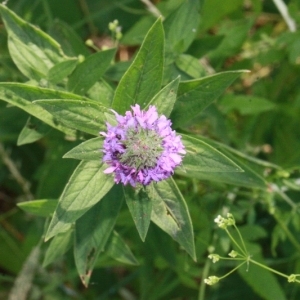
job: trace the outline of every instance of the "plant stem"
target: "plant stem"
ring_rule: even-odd
[[[274,3],[285,21],[288,27],[291,32],[295,32],[296,30],[296,24],[294,20],[290,15],[287,8],[286,4],[282,1],[284,0],[273,0]]]
[[[231,240],[242,253],[246,256],[247,256],[247,253],[245,252],[244,251],[240,246],[235,240],[232,236],[228,230],[229,229],[225,229],[226,232]]]
[[[201,281],[199,289],[198,300],[205,300],[205,293],[206,285],[204,281],[204,278],[207,278],[208,276],[211,264],[211,262],[208,258],[206,261],[203,269]]]
[[[250,259],[249,258],[249,262],[253,263],[267,270],[283,277],[288,278],[289,278],[289,276],[276,270],[266,266],[267,265],[264,265],[254,260]],[[294,281],[300,283],[300,280],[295,279],[297,280]]]
[[[247,262],[247,260],[246,260],[240,264],[233,269],[229,272],[223,276],[219,278],[220,280],[230,275],[231,274]]]
[[[234,226],[238,234],[243,247],[245,251],[244,254],[247,254],[247,249],[243,240],[242,235],[241,235],[239,230],[235,224],[234,225]]]
[[[164,16],[163,18],[162,14],[152,2],[148,0],[139,0],[142,2],[146,5],[148,10],[157,18],[161,16],[164,21]]]

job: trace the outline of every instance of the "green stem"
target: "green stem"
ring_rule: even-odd
[[[267,265],[264,265],[254,260],[250,259],[249,258],[249,262],[253,263],[271,272],[286,278],[289,278],[289,276],[276,270],[266,266]],[[300,283],[300,280],[295,279],[297,280],[294,281]]]
[[[228,257],[220,257],[222,256],[218,257],[223,260],[232,260],[239,261],[243,260],[243,261],[247,258],[243,257],[239,258],[234,257],[236,258]]]
[[[247,253],[245,252],[244,251],[240,246],[235,240],[230,233],[227,228],[225,230],[231,240],[242,253],[246,256],[247,256]]]
[[[229,272],[223,276],[219,278],[220,280],[230,275],[231,274],[247,262],[247,260],[246,260],[240,264]]]
[[[198,300],[205,300],[205,293],[206,285],[204,281],[205,280],[201,280],[199,289]],[[207,259],[205,264],[204,267],[202,274],[202,278],[207,278],[208,276],[211,264],[211,261],[208,259]]]
[[[236,225],[234,223],[234,226],[238,234],[241,241],[243,247],[245,251],[244,254],[247,254],[247,249],[245,245],[241,234],[240,233],[240,232]]]

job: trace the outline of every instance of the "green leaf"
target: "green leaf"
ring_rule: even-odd
[[[39,200],[35,200],[23,202],[18,203],[17,206],[26,212],[27,212],[34,215],[44,217],[48,217],[52,215],[57,205],[58,201],[53,199],[41,199]]]
[[[194,177],[200,179],[206,180],[217,181],[231,184],[235,185],[248,187],[265,189],[267,187],[267,183],[263,177],[263,173],[266,168],[276,169],[280,169],[277,165],[248,156],[223,144],[219,143],[203,137],[197,137],[197,140],[201,140],[203,142],[220,151],[229,159],[239,166],[244,172],[231,172],[227,173],[221,172],[216,172],[212,173],[208,172],[188,172],[184,175]]]
[[[8,271],[12,274],[18,274],[18,273],[24,264],[24,260],[26,259],[26,255],[19,240],[10,233],[1,224],[0,229],[0,245],[1,243],[0,252],[0,258],[1,256],[0,264],[2,271],[3,269],[7,271]]]
[[[212,51],[218,47],[222,41],[224,37],[225,36],[219,35],[211,35],[207,36],[204,36],[198,39],[194,40],[191,46],[189,47],[188,52],[191,55],[197,58],[201,58],[202,57],[211,51]]]
[[[67,126],[90,134],[98,136],[100,130],[106,130],[106,114],[111,114],[110,110],[94,101],[63,100],[63,101],[54,99],[52,100],[43,100],[35,101],[34,103],[39,105],[42,107]]]
[[[182,135],[182,141],[185,147],[186,154],[183,160],[183,164],[185,171],[189,174],[193,173],[193,175],[198,172],[243,172],[243,170],[231,160],[214,148],[199,139],[194,138],[186,135]]]
[[[47,77],[50,82],[54,83],[58,83],[60,82],[73,72],[73,71],[78,63],[78,59],[77,58],[75,59],[69,59],[61,62],[55,65],[48,71],[48,75]]]
[[[122,187],[116,184],[103,198],[103,199],[99,202],[80,218],[76,222],[74,256],[75,254],[75,261],[78,272],[83,283],[87,288],[95,262],[97,260],[99,253],[103,251],[111,234],[120,210],[124,197]]]
[[[106,251],[107,255],[119,262],[131,265],[138,265],[139,263],[133,254],[128,246],[116,231],[114,231],[111,235],[107,243],[106,247]]]
[[[68,152],[62,157],[66,158],[70,158],[82,160],[95,160],[99,161],[101,159],[102,155],[101,148],[102,150],[103,144],[103,137],[96,137],[98,138],[93,138],[86,141],[75,147]]]
[[[171,267],[176,266],[178,262],[176,257],[178,253],[177,252],[176,246],[172,238],[166,232],[162,231],[159,227],[155,226],[151,226],[149,229],[147,236],[147,249],[149,246],[149,251],[157,254],[165,260]]]
[[[149,195],[152,201],[152,211],[151,220],[159,227],[168,234],[183,247],[192,258],[196,261],[193,228],[187,205],[174,180],[171,177],[170,179],[159,182],[151,187],[154,187]]]
[[[114,95],[114,91],[112,87],[105,81],[102,78],[101,80],[97,82],[88,90],[87,95],[89,98],[98,102],[102,105],[106,107],[110,108],[113,100]]]
[[[198,78],[203,77],[206,73],[205,69],[203,68],[198,59],[190,55],[184,54],[182,54],[176,58],[175,63],[178,68],[182,71],[189,75],[192,78]]]
[[[246,161],[240,157],[229,151],[224,151],[225,155],[236,163],[242,168],[244,172],[242,173],[231,173],[227,174],[227,178],[225,178],[219,174],[215,177],[221,180],[217,180],[217,181],[221,181],[227,183],[242,186],[254,188],[259,188],[265,190],[267,186],[267,182],[266,181],[263,177],[263,173],[259,174],[253,167],[254,164],[249,164],[246,159]]]
[[[79,94],[83,94],[91,88],[104,74],[110,65],[116,52],[115,48],[95,53],[89,56],[82,62],[78,64],[76,68],[69,78],[68,85],[68,89],[73,92]]]
[[[214,25],[223,17],[233,12],[243,5],[243,0],[229,0],[225,2],[223,0],[222,2],[218,0],[211,0],[209,1],[204,1],[204,3],[202,13],[203,18],[201,20],[201,29],[203,30],[208,29]]]
[[[122,45],[130,46],[134,46],[142,44],[144,38],[156,19],[152,14],[150,14],[143,17],[133,24],[133,25],[130,29],[125,32],[123,37],[121,41]]]
[[[38,198],[50,198],[59,199],[59,198],[67,183],[69,178],[74,171],[74,169],[79,165],[78,161],[72,160],[68,160],[61,158],[65,153],[71,149],[74,144],[75,143],[62,139],[59,134],[58,136],[53,134],[47,141],[44,145],[47,145],[47,150],[44,155],[43,162],[39,167],[37,172],[35,175],[38,183],[35,192]]]
[[[235,79],[239,77],[242,72],[248,72],[244,70],[238,71],[229,71],[220,73],[202,78],[183,82],[180,82],[178,91],[177,100],[175,104],[174,109],[171,115],[172,122],[174,127],[178,127],[183,126],[190,121],[195,118],[210,104],[223,93],[226,89]]]
[[[60,46],[57,42],[44,32],[38,28],[23,20],[10,10],[4,5],[0,3],[0,11],[5,27],[8,32],[8,45],[11,57],[22,73],[29,78],[39,80],[42,78],[46,78],[49,70],[56,64],[64,60],[64,55]]]
[[[253,115],[257,114],[274,109],[276,105],[270,101],[264,98],[250,95],[227,95],[222,98],[220,102],[221,110],[225,113],[227,113],[233,110],[237,110],[241,115]]]
[[[135,187],[127,186],[129,187],[124,187],[124,191],[126,202],[133,219],[142,241],[146,241],[145,240],[150,223],[152,207],[152,202],[148,195],[148,188],[144,186],[140,187]]]
[[[130,108],[130,105],[139,104],[142,108],[146,107],[152,98],[160,89],[162,81],[163,69],[164,45],[164,33],[160,17],[154,24],[148,32],[140,49],[133,62],[122,78],[116,90],[112,106],[118,113],[123,114]]]
[[[156,94],[147,106],[146,108],[152,105],[156,106],[158,113],[167,116],[165,117],[169,117],[171,113],[175,103],[176,99],[177,91],[180,79],[178,76],[177,78],[164,87],[160,92]]]
[[[46,241],[57,234],[65,231],[69,229],[72,223],[82,216],[85,212],[103,198],[112,187],[114,184],[113,178],[104,173],[104,170],[108,167],[96,161],[82,161],[78,166],[72,175],[61,196],[53,217],[49,226],[45,239]]]
[[[35,117],[41,120],[52,127],[70,135],[75,135],[75,131],[65,126],[57,120],[49,113],[40,106],[32,103],[33,101],[41,99],[73,99],[82,100],[84,99],[80,96],[66,92],[55,90],[37,87],[29,85],[18,83],[0,83],[0,99],[20,108]]]
[[[85,56],[90,54],[90,52],[84,43],[82,38],[78,35],[72,27],[66,23],[60,20],[57,19],[53,21],[49,30],[50,35],[57,41],[59,42],[64,52],[65,53],[69,56],[76,56],[83,55]]]
[[[25,125],[20,133],[17,141],[17,145],[20,146],[26,144],[32,143],[40,139],[46,135],[51,131],[51,127],[46,124],[38,119],[31,117],[29,117]]]
[[[246,41],[249,33],[253,25],[254,18],[245,18],[232,21],[224,22],[219,30],[218,34],[225,36],[219,46],[211,51],[207,56],[212,66],[216,68],[221,67],[228,58],[233,56],[236,54],[240,53],[242,47]]]
[[[182,141],[186,148],[187,153],[183,160],[183,168],[177,168],[176,172],[184,176],[205,180],[215,181],[244,186],[266,188],[265,182],[261,177],[244,164],[243,164],[238,160],[233,160],[232,156],[230,153],[226,156],[210,145],[199,138],[195,138],[184,135],[182,135]]]
[[[72,246],[74,237],[73,236],[73,229],[71,229],[66,232],[60,233],[53,238],[53,240],[51,240],[47,250],[45,254],[45,257],[42,266],[45,267],[55,261],[66,253],[71,247]]]
[[[170,52],[181,53],[185,51],[189,46],[193,40],[196,35],[199,23],[200,18],[199,13],[199,0],[185,0],[175,11],[170,14],[164,22],[164,27],[166,34],[166,44]]]

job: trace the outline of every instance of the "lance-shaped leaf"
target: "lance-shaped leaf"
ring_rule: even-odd
[[[57,119],[67,126],[93,135],[99,135],[99,131],[106,130],[106,114],[111,114],[111,112],[105,107],[93,101],[79,101],[70,99],[62,101],[60,100],[45,100],[35,101],[34,103],[39,105],[50,113]]]
[[[181,54],[176,58],[175,63],[176,67],[180,69],[180,71],[184,72],[185,73],[192,78],[198,78],[202,77],[206,75],[206,71],[204,67],[201,65],[200,61],[196,57],[186,54]]]
[[[74,135],[75,131],[65,126],[60,122],[54,118],[50,113],[45,110],[40,106],[32,103],[33,101],[41,99],[69,99],[84,100],[82,97],[77,95],[66,92],[55,90],[37,87],[29,85],[18,83],[0,83],[0,99],[20,108],[35,117],[41,120],[52,127],[57,129],[67,134]]]
[[[18,137],[17,144],[18,146],[26,144],[32,143],[40,139],[46,135],[51,131],[51,127],[38,119],[31,117],[29,117],[25,125],[20,133]]]
[[[100,160],[102,156],[103,138],[104,137],[96,137],[98,138],[93,138],[86,141],[80,144],[72,149],[63,156],[65,158],[70,158],[82,160],[95,160],[99,161]]]
[[[111,235],[107,243],[105,251],[107,255],[116,260],[122,263],[128,264],[131,265],[137,265],[139,264],[129,247],[121,237],[115,230]]]
[[[187,205],[174,180],[171,178],[153,185],[153,189],[149,196],[152,201],[152,211],[151,220],[164,231],[167,233],[185,249],[194,260],[196,259],[193,230],[192,224]]]
[[[18,203],[17,206],[23,210],[34,215],[43,217],[47,217],[51,216],[54,212],[57,205],[58,201],[54,199],[37,199],[39,200],[35,200],[23,202]]]
[[[186,0],[173,12],[170,14],[164,22],[164,27],[166,35],[166,45],[169,51],[174,53],[181,53],[185,51],[189,46],[193,40],[196,35],[200,19],[199,11],[200,7],[199,0]]]
[[[55,236],[50,242],[50,244],[46,252],[45,257],[43,263],[43,267],[46,267],[57,259],[65,254],[71,247],[73,243],[74,237],[73,233],[73,229],[71,229],[66,232],[61,233]]]
[[[114,184],[113,178],[104,173],[104,170],[108,167],[96,161],[82,161],[78,166],[72,175],[61,196],[53,217],[49,226],[45,239],[46,241],[57,234],[65,231],[69,229],[72,223],[82,216],[85,212],[103,198],[112,187]]]
[[[148,192],[149,187],[143,187],[145,186],[133,188],[130,186],[127,187],[124,187],[124,191],[126,202],[135,224],[140,236],[143,242],[145,240],[150,223],[152,207],[152,203],[149,197]]]
[[[156,94],[147,106],[148,109],[149,105],[154,105],[157,109],[160,115],[164,115],[167,117],[169,117],[173,109],[176,100],[177,92],[178,87],[180,78],[178,77],[165,86],[160,92]]]
[[[80,218],[76,221],[75,230],[75,246],[74,251],[76,267],[82,281],[85,286],[88,286],[89,282],[95,262],[99,255],[104,249],[111,234],[120,210],[124,196],[121,185],[115,185],[103,198],[102,200]]]
[[[59,44],[47,34],[38,28],[25,21],[18,16],[4,5],[0,3],[0,13],[4,22],[6,30],[8,31],[8,45],[11,57],[22,73],[29,78],[39,80],[42,78],[46,78],[49,70],[57,63],[61,62],[66,58]]]
[[[182,134],[182,141],[185,147],[186,152],[187,152],[183,160],[183,166],[187,173],[192,172],[243,172],[243,170],[231,160],[214,148],[199,139],[198,139]]]
[[[73,71],[78,63],[78,59],[76,58],[74,59],[69,59],[61,62],[53,66],[49,71],[47,75],[48,80],[53,83],[58,83],[60,82],[73,72]]]
[[[189,177],[204,180],[214,181],[243,186],[259,188],[265,188],[266,184],[265,180],[248,166],[231,153],[221,147],[223,153],[225,151],[225,155],[217,150],[213,145],[217,145],[212,140],[208,145],[209,139],[195,138],[184,135],[182,135],[182,141],[186,148],[186,154],[183,160],[183,167],[176,168],[176,173]]]
[[[65,54],[72,57],[81,55],[86,56],[90,55],[90,51],[86,46],[81,36],[77,34],[75,30],[69,25],[61,20],[55,19],[51,24],[49,30],[49,34],[57,41],[58,41],[62,48]]]
[[[154,24],[148,32],[140,49],[133,62],[122,78],[116,90],[112,106],[118,113],[123,114],[129,109],[131,105],[138,103],[142,108],[146,107],[149,102],[152,98],[160,89],[162,81],[163,69],[164,45],[164,34],[161,19],[159,18]]]
[[[116,51],[114,48],[107,50],[95,53],[89,56],[82,62],[78,64],[76,68],[69,78],[68,83],[68,88],[69,90],[79,94],[83,94],[91,88],[104,74],[110,65]]]
[[[178,127],[183,126],[188,123],[193,119],[197,117],[202,111],[225,91],[228,86],[242,73],[248,71],[242,70],[238,71],[232,71],[224,72],[202,78],[188,81],[180,82],[178,90],[177,99],[173,110],[171,116],[172,121],[174,127]]]

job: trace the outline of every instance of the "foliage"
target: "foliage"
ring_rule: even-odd
[[[300,20],[299,3],[295,0],[289,1],[287,14],[283,14],[282,1],[235,0],[219,1],[181,0],[141,1],[136,0],[102,1],[83,0],[71,1],[10,1],[0,4],[0,12],[3,24],[0,28],[0,107],[0,224],[0,298],[15,299],[151,299],[299,299],[300,248],[299,233],[300,151],[299,121],[300,99],[299,79],[300,47],[297,26]],[[98,132],[105,132],[107,123],[115,125],[115,112],[123,116],[135,103],[145,110],[154,105],[159,113],[170,119],[185,148],[186,154],[174,175],[166,180],[135,188],[115,183],[112,176],[103,172],[108,166],[102,162],[103,137]],[[224,232],[214,225],[214,218]],[[231,225],[236,231],[226,230]]]

